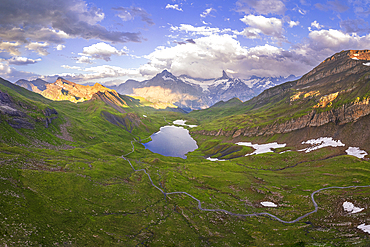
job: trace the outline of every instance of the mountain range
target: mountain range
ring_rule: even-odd
[[[214,79],[200,79],[194,78],[184,75],[177,77],[165,70],[151,79],[143,81],[129,80],[122,84],[108,87],[123,95],[129,95],[143,97],[155,105],[176,106],[189,112],[195,109],[204,109],[215,104],[220,101],[226,101],[235,97],[245,101],[257,95],[266,89],[297,78],[292,75],[288,77],[259,77],[253,76],[248,79],[230,78],[224,70],[221,77]],[[48,83],[40,79],[32,81],[23,80],[18,80],[15,84],[23,87],[27,89],[41,94],[47,98],[54,100],[69,100],[73,102],[81,102],[90,98],[86,93],[89,91],[94,92],[98,90],[108,91],[105,87],[97,86],[100,84],[95,84],[93,89],[89,90],[89,86],[85,86],[70,82],[59,77],[55,83]]]
[[[214,79],[207,79],[193,78],[186,75],[175,76],[166,70],[164,70],[151,79],[140,82],[133,80],[129,80],[119,85],[110,87],[110,88],[115,89],[118,93],[132,95],[141,96],[153,102],[169,102],[179,107],[188,111],[196,109],[204,109],[209,107],[220,101],[226,101],[235,97],[245,101],[257,95],[266,89],[280,84],[289,81],[297,79],[298,78],[292,75],[287,77],[259,77],[253,76],[247,79],[242,79],[229,77],[225,71],[222,72],[222,77]]]

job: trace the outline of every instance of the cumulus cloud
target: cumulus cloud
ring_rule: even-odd
[[[118,12],[117,16],[121,18],[123,21],[127,21],[132,20],[136,17],[140,17],[142,21],[147,23],[149,25],[154,25],[154,23],[152,19],[150,17],[151,15],[149,14],[143,9],[139,7],[118,7],[112,9]]]
[[[4,0],[1,2],[0,15],[0,38],[4,41],[10,42],[13,41],[18,41],[26,44],[30,42],[44,42],[52,44],[62,44],[66,38],[72,38],[95,39],[112,42],[119,42],[121,43],[130,41],[137,42],[141,41],[140,33],[113,31],[108,30],[103,26],[99,24],[105,16],[102,10],[92,5],[88,5],[84,0],[70,0],[58,1],[50,0],[38,1],[37,4],[32,4],[27,0]]]
[[[47,50],[47,49],[49,45],[47,42],[42,43],[36,42],[32,42],[28,44],[24,47],[27,48],[29,50],[36,52],[41,55],[44,56],[48,55],[49,54]]]
[[[243,35],[248,38],[254,39],[256,38],[260,38],[260,33],[265,34],[263,35],[271,36],[279,40],[280,40],[284,39],[283,34],[283,23],[281,19],[273,18],[275,17],[269,18],[262,16],[248,15],[241,19],[242,23],[243,22],[250,27],[245,28],[240,34]]]
[[[321,29],[325,26],[319,24],[315,19],[315,21],[311,23],[311,27],[313,27],[317,29]]]
[[[7,52],[12,55],[20,55],[20,53],[19,49],[21,45],[21,43],[19,42],[0,42],[0,51],[4,51]]]
[[[13,57],[9,59],[6,61],[10,64],[15,65],[23,65],[34,64],[42,60],[40,58],[38,59],[32,59],[24,57]]]
[[[301,23],[298,21],[289,21],[289,27],[291,27],[291,28],[295,26],[297,26]]]
[[[56,49],[59,51],[63,50],[65,47],[65,45],[60,44],[56,46]]]
[[[292,74],[292,70],[296,75],[300,75],[312,68],[312,64],[301,55],[283,50],[283,49],[268,45],[251,48],[246,48],[241,46],[234,36],[225,34],[221,35],[215,34],[212,35],[194,39],[195,44],[190,43],[179,45],[172,47],[161,47],[145,57],[150,61],[148,63],[140,67],[140,73],[144,76],[152,76],[160,72],[166,68],[176,75],[186,74],[193,77],[202,78],[213,78],[221,76],[221,70],[228,69],[234,71],[236,76],[243,78],[254,75],[261,76],[286,76]]]
[[[172,4],[167,4],[165,8],[168,9],[172,9],[180,11],[183,11],[179,6],[178,4],[170,5]]]
[[[333,29],[325,30],[319,30],[311,31],[308,36],[306,42],[299,44],[294,47],[295,52],[302,55],[314,63],[319,64],[323,60],[328,57],[342,50],[357,49],[364,49],[364,47],[370,47],[370,34],[365,35],[361,36],[354,33],[349,34],[342,31]]]
[[[40,76],[38,75],[33,73],[21,71],[18,70],[9,66],[8,64],[0,63],[0,77],[10,81],[14,82],[21,78],[29,80],[35,79]]]
[[[199,15],[203,18],[204,18],[208,16],[209,16],[212,11],[216,11],[216,10],[212,8],[210,8],[206,9],[202,14]]]
[[[237,11],[247,13],[247,14],[251,13],[264,14],[266,15],[271,13],[272,14],[284,14],[286,9],[285,5],[282,1],[278,0],[238,0],[236,4],[237,7]]]
[[[360,36],[356,34],[348,34],[343,32],[339,30],[330,29],[326,30],[313,31],[309,34],[310,44],[311,48],[318,51],[323,50],[331,50],[331,54],[332,53],[345,49],[362,49],[365,47],[370,47],[370,34],[364,36]]]
[[[92,64],[94,59],[88,56],[83,56],[82,54],[82,56],[75,58],[76,62],[77,63],[81,63]]]
[[[119,55],[117,56],[127,55],[126,50],[127,52],[127,48],[125,46],[123,50],[118,50],[114,47],[106,43],[102,42],[89,46],[83,48],[83,52],[79,55],[91,57],[94,59],[102,59],[106,61],[110,61],[112,55]]]

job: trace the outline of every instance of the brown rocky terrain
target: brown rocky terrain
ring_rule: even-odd
[[[80,102],[86,101],[92,99],[95,94],[99,93],[99,97],[103,97],[107,99],[109,98],[111,102],[113,102],[118,105],[124,105],[125,103],[119,96],[116,91],[105,87],[97,83],[93,86],[86,86],[71,82],[62,78],[57,78],[56,82],[46,85],[46,89],[40,92],[40,94],[49,99],[56,101],[67,100],[75,103]]]

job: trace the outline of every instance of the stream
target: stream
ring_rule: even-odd
[[[150,176],[145,169],[136,170],[133,166],[129,159],[125,157],[134,152],[135,148],[133,143],[137,140],[131,141],[132,151],[126,154],[121,156],[121,158],[128,162],[134,171],[143,171],[148,177],[152,186],[159,190],[164,196],[176,194],[185,194],[193,199],[198,202],[198,209],[202,211],[217,212],[223,212],[230,215],[235,216],[247,217],[260,216],[268,216],[280,222],[290,224],[295,223],[312,214],[317,212],[319,207],[314,198],[314,195],[324,190],[337,189],[361,188],[370,187],[370,185],[356,186],[347,186],[343,187],[337,186],[327,187],[319,189],[311,193],[311,199],[313,204],[315,208],[314,210],[303,215],[291,221],[286,221],[281,219],[274,215],[267,212],[256,213],[248,214],[241,214],[235,213],[222,209],[212,209],[202,208],[202,204],[201,201],[192,195],[186,192],[165,192],[160,188],[154,184]]]

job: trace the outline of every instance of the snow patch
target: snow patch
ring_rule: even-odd
[[[369,154],[366,151],[362,150],[361,150],[357,147],[350,147],[346,150],[345,150],[348,155],[351,155],[362,159],[367,155]]]
[[[250,142],[238,142],[237,145],[248,146],[248,147],[252,147],[256,150],[252,153],[244,155],[247,156],[256,154],[260,154],[264,153],[273,152],[272,148],[273,149],[284,147],[287,145],[285,144],[278,144],[277,142],[264,144],[253,144]]]
[[[208,157],[207,160],[214,161],[227,161],[224,159],[220,159]]]
[[[344,210],[352,214],[355,213],[361,212],[361,211],[365,209],[363,208],[355,207],[353,203],[349,202],[348,203],[347,201],[343,203],[343,206]]]
[[[365,223],[362,224],[356,227],[359,229],[365,232],[370,233],[370,225],[365,225]]]
[[[214,81],[212,80],[207,80],[205,81],[199,80],[188,78],[181,78],[181,79],[184,83],[198,85],[202,88],[203,92],[209,91],[209,86],[211,86],[212,85]]]
[[[366,63],[363,63],[363,65],[368,66],[370,66],[370,62]]]
[[[360,60],[356,57],[351,58],[354,60]]]
[[[262,205],[266,207],[277,207],[277,205],[275,203],[266,201],[265,202],[261,202],[261,206]]]
[[[165,80],[170,80],[174,81],[174,79],[170,77],[163,76],[162,78]]]
[[[178,125],[187,126],[191,128],[197,127],[197,125],[189,125],[185,124],[187,120],[176,120],[172,122],[174,123],[172,124]]]
[[[305,142],[300,143],[303,144],[308,144],[312,146],[310,147],[299,150],[297,151],[305,151],[306,153],[322,148],[327,147],[331,147],[346,146],[340,140],[336,141],[331,137],[321,137],[317,139],[312,139]]]

